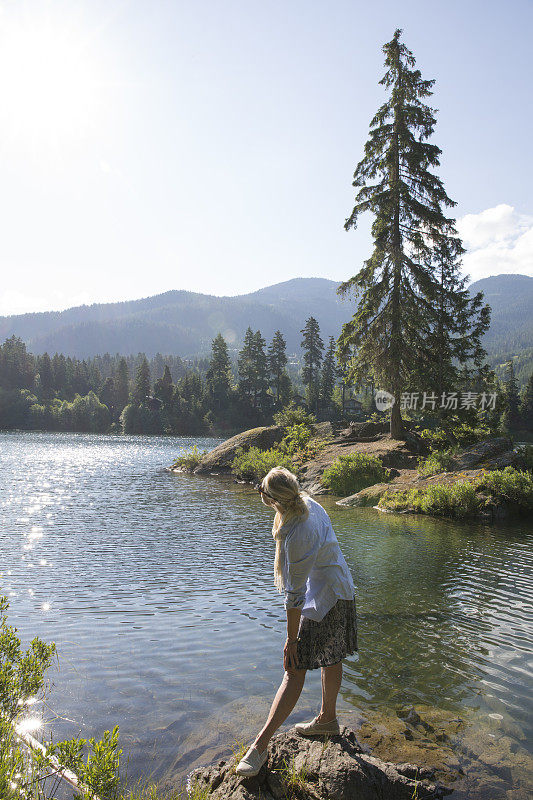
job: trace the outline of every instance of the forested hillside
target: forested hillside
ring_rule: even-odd
[[[152,297],[134,301],[77,307],[60,312],[47,312],[0,318],[0,338],[4,339],[14,335],[21,338],[34,354],[59,352],[79,358],[86,358],[107,352],[127,354],[142,352],[152,357],[159,352],[188,357],[209,354],[213,337],[222,332],[231,349],[242,346],[246,329],[250,325],[259,329],[270,339],[278,328],[285,332],[289,352],[295,352],[299,349],[301,337],[300,331],[310,314],[317,318],[325,336],[338,336],[342,324],[353,312],[354,304],[337,297],[335,281],[316,278],[297,278],[253,293],[234,297],[219,297],[183,291],[172,291]]]
[[[140,352],[152,357],[159,353],[167,353],[186,358],[208,356],[213,338],[219,333],[223,333],[231,352],[241,348],[247,327],[259,328],[269,340],[278,329],[285,331],[288,353],[299,352],[303,324],[310,315],[316,318],[325,337],[338,336],[342,325],[355,312],[356,302],[352,299],[342,299],[335,293],[338,285],[335,281],[317,278],[296,278],[252,293],[234,297],[219,297],[177,290],[138,300],[78,307],[59,312],[34,313],[0,318],[0,336],[2,340],[14,335],[21,338],[32,352],[37,354],[58,352],[78,358],[89,358],[107,353],[136,354]],[[497,275],[474,282],[469,287],[472,294],[481,290],[492,309],[491,326],[483,340],[491,366],[503,377],[503,364],[514,356],[516,374],[520,385],[524,386],[533,367],[533,278],[523,275]]]

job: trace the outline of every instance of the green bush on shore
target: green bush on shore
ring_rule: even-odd
[[[282,466],[292,470],[292,459],[290,455],[283,453],[278,448],[273,448],[266,450],[262,450],[257,447],[252,447],[245,451],[241,447],[237,449],[236,454],[232,462],[232,473],[242,480],[251,481],[261,481],[272,468],[278,466]]]
[[[417,470],[421,477],[426,477],[446,471],[452,466],[454,457],[456,455],[459,448],[455,446],[442,450],[436,450],[430,453],[428,457],[419,459]]]
[[[201,460],[208,451],[204,450],[200,451],[196,443],[193,448],[177,457],[171,467],[172,470],[180,467],[191,471],[196,467],[197,467]]]
[[[274,423],[282,427],[288,427],[301,424],[311,430],[314,423],[316,423],[316,417],[312,414],[307,412],[302,406],[298,406],[292,401],[273,416]]]
[[[438,484],[422,488],[414,488],[396,491],[388,490],[381,496],[379,503],[381,507],[397,511],[409,509],[422,513],[462,518],[476,513],[488,505],[508,504],[510,512],[521,513],[531,511],[533,507],[533,475],[527,471],[521,471],[509,466],[501,470],[485,471],[480,477],[451,484]]]
[[[390,474],[377,457],[362,453],[353,453],[340,456],[323,472],[322,483],[331,490],[334,495],[346,497],[376,483],[388,481]]]
[[[508,466],[501,470],[485,471],[478,484],[479,488],[489,493],[498,502],[507,502],[521,510],[533,510],[533,474],[526,470],[522,471]]]

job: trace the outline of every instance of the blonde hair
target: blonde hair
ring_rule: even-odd
[[[272,530],[272,534],[276,544],[276,549],[274,563],[274,583],[280,592],[283,592],[282,549],[282,543],[285,533],[283,528],[289,520],[301,516],[305,518],[310,514],[304,499],[310,495],[301,490],[297,477],[285,467],[274,467],[264,478],[262,484],[263,488],[283,509],[283,514],[276,510]]]

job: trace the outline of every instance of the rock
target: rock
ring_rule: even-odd
[[[359,440],[362,438],[366,438],[375,437],[380,434],[388,433],[390,429],[390,422],[351,422],[348,428],[344,429],[339,433],[342,440]]]
[[[237,449],[241,447],[245,450],[255,447],[262,449],[268,449],[281,440],[285,434],[285,429],[280,426],[265,426],[248,430],[234,436],[219,445],[205,455],[194,470],[195,474],[210,473],[214,470],[224,470],[229,471]]]
[[[210,800],[282,800],[288,796],[304,800],[375,800],[376,796],[384,800],[410,800],[414,797],[424,800],[441,797],[453,791],[442,784],[431,782],[435,770],[420,768],[409,762],[395,764],[363,751],[353,730],[343,727],[339,736],[325,737],[302,737],[290,730],[275,737],[270,741],[268,761],[255,778],[243,778],[234,772],[236,758],[221,762],[217,765],[197,770],[189,777],[190,784],[209,791]],[[289,773],[293,779],[289,785]]]
[[[461,451],[453,460],[453,469],[460,470],[470,469],[483,464],[489,466],[489,462],[499,457],[511,458],[510,454],[511,452],[516,459],[516,455],[513,450],[513,444],[510,438],[506,437],[498,437],[496,438],[483,440]]]
[[[377,504],[384,492],[391,488],[390,484],[384,483],[379,483],[363,489],[352,495],[346,497],[340,500],[336,501],[336,505],[343,506],[354,507],[373,506]]]

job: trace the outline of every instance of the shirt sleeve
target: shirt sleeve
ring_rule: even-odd
[[[306,536],[304,531],[296,531],[285,539],[286,556],[286,568],[285,601],[284,605],[285,609],[292,608],[302,608],[305,602],[306,586],[307,579],[315,562],[319,548],[319,535]]]

